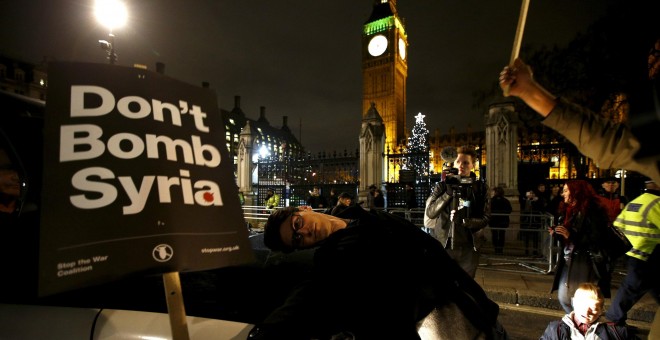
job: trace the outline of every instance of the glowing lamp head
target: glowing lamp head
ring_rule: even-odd
[[[111,31],[115,28],[122,27],[126,23],[128,14],[125,4],[118,0],[96,0],[95,5],[95,16],[99,23],[106,27]]]

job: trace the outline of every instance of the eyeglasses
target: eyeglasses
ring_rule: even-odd
[[[301,214],[293,214],[292,217],[292,227],[293,231],[292,235],[291,244],[293,248],[300,248],[302,245],[304,236],[297,232],[304,226],[304,222]]]

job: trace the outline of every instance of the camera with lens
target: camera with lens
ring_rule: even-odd
[[[463,177],[459,176],[456,171],[456,174],[452,174],[448,175],[444,178],[444,183],[447,187],[451,187],[451,190],[453,194],[459,197],[464,197],[468,196],[468,191],[471,187],[474,181],[474,180],[471,176]]]
[[[446,183],[446,180],[451,177],[456,176],[458,176],[458,169],[456,168],[451,167],[451,168],[444,168],[441,174],[441,181]]]

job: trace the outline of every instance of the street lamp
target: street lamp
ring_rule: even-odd
[[[265,145],[262,145],[260,149],[259,150],[259,155],[261,158],[265,158],[271,155],[268,149]]]
[[[125,4],[119,0],[96,0],[94,13],[97,20],[100,24],[109,29],[109,40],[99,40],[100,47],[108,53],[108,57],[110,64],[115,64],[117,57],[114,46],[115,44],[115,36],[113,33],[113,29],[121,27],[124,25],[127,19],[127,12]]]

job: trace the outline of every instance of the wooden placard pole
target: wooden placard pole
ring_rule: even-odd
[[[166,295],[166,299],[172,334],[172,340],[189,340],[189,336],[186,317],[185,308],[183,302],[179,273],[177,272],[163,273],[164,286]]]
[[[620,172],[620,196],[625,196],[625,183],[626,171],[625,169],[621,169]]]
[[[521,46],[527,14],[530,0],[523,0],[522,3],[517,27],[516,32],[514,39],[512,51],[509,66],[512,66],[516,58],[518,58]],[[509,96],[509,86],[505,86],[504,91],[503,90],[505,98]]]

